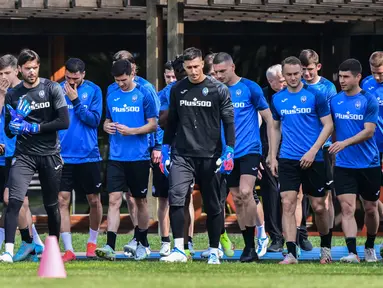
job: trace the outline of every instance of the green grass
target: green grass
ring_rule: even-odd
[[[321,265],[317,263],[302,262],[297,265],[290,265],[284,266],[268,261],[247,264],[223,262],[220,266],[209,266],[204,262],[195,261],[182,264],[169,264],[156,261],[146,261],[142,262],[128,261],[107,262],[101,261],[77,261],[65,264],[68,277],[64,279],[41,279],[37,277],[38,263],[26,263],[0,264],[0,283],[5,287],[47,287],[51,288],[62,287],[68,288],[72,286],[76,288],[85,287],[127,287],[131,286],[135,288],[144,287],[152,288],[157,287],[175,288],[192,287],[234,287],[258,287],[262,288],[271,287],[275,288],[284,287],[304,288],[319,287],[336,287],[340,288],[361,287],[382,287],[383,279],[383,268],[381,263],[371,264],[362,263],[358,265],[348,265],[337,262],[330,265]],[[73,234],[73,245],[76,251],[84,251],[88,235],[84,234]],[[208,239],[206,234],[199,234],[194,237],[195,248],[201,250],[206,248]],[[132,235],[118,235],[116,249],[121,250],[124,244],[130,240]],[[150,235],[149,240],[153,250],[159,249],[160,237]],[[240,235],[229,235],[239,249],[243,247],[243,242]],[[333,245],[344,245],[344,238],[334,236]],[[98,243],[101,247],[106,241],[106,235],[100,235]],[[315,247],[319,245],[319,237],[310,238]],[[362,245],[366,239],[358,237],[358,245]],[[382,243],[382,238],[378,238],[376,243]]]

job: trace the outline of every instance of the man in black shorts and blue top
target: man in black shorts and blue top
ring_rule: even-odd
[[[300,60],[295,57],[288,57],[282,63],[282,72],[288,86],[274,95],[271,107],[273,112],[275,136],[275,142],[272,146],[274,150],[273,156],[277,154],[282,130],[282,144],[280,149],[279,164],[275,157],[270,158],[270,167],[274,176],[278,175],[283,208],[282,222],[288,253],[280,264],[298,264],[297,253],[295,212],[298,192],[301,185],[308,195],[315,214],[316,223],[321,239],[321,263],[331,263],[331,240],[328,224],[328,212],[325,208],[325,174],[322,147],[333,131],[333,124],[328,103],[326,98],[312,90],[301,82],[302,74],[302,68]]]
[[[107,172],[107,189],[109,193],[107,244],[102,248],[96,248],[96,256],[112,261],[116,259],[115,247],[118,227],[120,223],[119,210],[121,204],[123,191],[127,186],[134,197],[137,207],[138,231],[138,245],[131,253],[135,256],[135,260],[143,260],[151,254],[147,237],[149,221],[149,214],[146,196],[147,196],[150,163],[149,140],[148,134],[156,131],[158,115],[155,101],[149,91],[141,85],[134,82],[131,63],[126,60],[118,60],[113,64],[112,75],[120,88],[114,91],[107,97],[106,118],[104,126],[105,132],[109,134],[110,145]]]
[[[61,237],[64,245],[65,253],[62,258],[65,263],[76,259],[72,243],[71,224],[69,210],[71,197],[73,189],[79,195],[86,195],[90,207],[89,218],[90,224],[86,252],[87,257],[96,257],[95,252],[97,245],[98,230],[101,223],[102,215],[102,205],[100,199],[100,193],[102,188],[101,173],[101,158],[98,145],[98,128],[102,113],[102,93],[100,88],[95,84],[90,81],[84,79],[85,75],[85,64],[81,59],[75,58],[70,58],[65,65],[65,81],[60,84],[65,93],[70,117],[70,122],[69,129],[61,131],[59,133],[62,148],[61,153],[65,164],[63,168],[59,195],[61,219]]]
[[[59,210],[58,197],[63,162],[60,155],[60,146],[57,131],[67,129],[69,125],[68,109],[63,92],[59,84],[43,78],[39,78],[40,58],[36,52],[26,49],[21,52],[18,58],[18,67],[24,81],[7,93],[5,102],[7,107],[5,130],[8,137],[17,135],[16,150],[12,162],[8,181],[9,191],[9,202],[5,218],[5,253],[0,257],[0,261],[7,262],[13,262],[13,254],[18,215],[33,176],[37,170],[40,179],[44,206],[48,216],[48,224],[49,234],[55,236],[59,239],[61,218]],[[29,242],[24,251],[34,251],[35,245]]]
[[[234,150],[234,169],[227,177],[227,184],[232,194],[235,205],[238,222],[242,232],[245,243],[245,247],[240,258],[240,262],[251,262],[256,260],[261,257],[266,253],[269,240],[265,232],[264,223],[264,219],[257,219],[257,204],[253,194],[255,184],[259,170],[262,148],[259,129],[258,111],[266,123],[270,139],[273,135],[272,125],[273,119],[268,105],[264,97],[263,92],[259,85],[254,82],[244,78],[239,77],[235,72],[235,66],[232,58],[228,53],[220,52],[214,58],[213,63],[217,79],[227,85],[229,89],[234,108],[236,139],[236,144]],[[256,225],[257,227],[258,245],[256,250],[254,238]]]
[[[329,103],[332,97],[338,93],[335,86],[332,82],[321,76],[318,73],[322,67],[321,62],[320,64],[318,55],[313,49],[306,49],[301,51],[299,58],[302,64],[303,74],[302,82],[307,85],[312,89],[316,90],[318,94],[323,94]],[[329,227],[331,235],[334,223],[334,205],[332,199],[332,193],[334,185],[333,180],[332,155],[329,154],[328,149],[331,144],[331,138],[323,145],[324,162],[326,173],[326,184],[325,189],[327,194],[326,203],[326,208],[329,212]],[[308,207],[307,207],[302,206],[302,220],[305,225]],[[300,237],[299,242],[302,249],[306,250],[305,240]],[[302,201],[307,203],[308,206],[307,201]],[[306,235],[307,233],[307,227],[306,229]]]
[[[356,199],[358,194],[363,200],[365,215],[364,221],[367,228],[367,237],[364,254],[366,262],[377,262],[374,244],[379,225],[378,201],[380,194],[381,173],[379,152],[374,135],[378,120],[379,106],[376,97],[360,88],[359,83],[361,79],[362,67],[359,61],[355,59],[348,59],[339,66],[339,80],[342,91],[331,99],[331,109],[335,125],[335,142],[329,147],[329,152],[336,155],[334,173],[335,191],[341,206],[342,218],[342,228],[349,253],[349,255],[341,258],[341,262],[354,263],[360,262],[356,249],[357,223],[355,219]]]

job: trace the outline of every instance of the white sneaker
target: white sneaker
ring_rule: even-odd
[[[365,261],[369,263],[378,262],[376,255],[376,252],[374,248],[365,248],[364,252],[365,257]]]
[[[209,256],[208,260],[208,264],[221,264],[219,258],[215,253],[210,253]]]
[[[142,260],[146,259],[151,253],[150,247],[146,247],[141,244],[139,244],[135,252],[135,260],[139,261]]]
[[[257,247],[256,252],[259,258],[265,255],[267,251],[269,240],[269,238],[267,237],[265,238],[258,238],[257,243]]]
[[[125,256],[130,257],[134,257],[136,253],[138,243],[137,242],[135,238],[133,238],[129,243],[124,246],[124,252]]]
[[[6,252],[4,252],[0,257],[0,262],[13,263],[13,258],[10,253]]]
[[[162,242],[161,244],[161,248],[159,252],[160,256],[166,256],[170,255],[171,251],[171,243],[167,242]]]
[[[349,255],[347,256],[342,257],[340,260],[340,262],[349,263],[360,263],[360,259],[359,259],[358,255],[352,254],[354,253],[349,253]]]
[[[180,262],[184,263],[187,262],[187,257],[184,252],[175,247],[174,247],[170,254],[168,256],[162,257],[160,259],[161,262]]]
[[[201,258],[207,258],[205,259],[209,258],[210,252],[211,252],[211,248],[209,246],[209,248],[201,253]],[[224,254],[223,250],[219,247],[218,250],[218,255],[219,259],[222,259]]]

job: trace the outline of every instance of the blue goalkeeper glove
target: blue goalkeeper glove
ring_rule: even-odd
[[[232,171],[234,167],[234,150],[232,147],[228,146],[226,146],[226,147],[220,158],[216,160],[217,170],[216,169],[215,173],[227,174],[230,174]]]
[[[162,145],[162,154],[160,164],[159,166],[162,173],[167,177],[169,176],[170,160],[170,149],[169,145]]]
[[[32,123],[32,124],[24,120],[21,121],[23,122],[12,121],[10,122],[9,127],[10,130],[13,135],[31,134],[35,134],[39,132],[39,124],[36,123]]]
[[[15,111],[12,106],[8,104],[6,105],[8,110],[9,110],[11,117],[11,121],[17,122],[21,123],[30,113],[31,112],[31,108],[29,102],[25,99],[20,99],[17,107]]]

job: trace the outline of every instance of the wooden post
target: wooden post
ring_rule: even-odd
[[[173,60],[177,54],[182,54],[184,47],[184,0],[168,0],[167,11],[167,39],[168,47],[167,56],[168,60]]]
[[[61,82],[64,78],[65,70],[65,40],[64,36],[55,36],[51,38],[51,49],[50,53],[51,57],[50,61],[51,65],[51,75],[50,79],[53,81]]]
[[[146,31],[147,43],[146,47],[147,53],[147,59],[146,63],[147,71],[147,80],[155,86],[157,91],[162,87],[162,83],[163,51],[163,19],[162,8],[156,5],[156,1],[147,1],[147,10]]]

